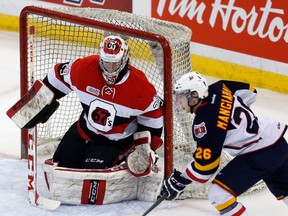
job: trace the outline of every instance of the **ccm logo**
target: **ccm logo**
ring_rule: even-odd
[[[92,180],[91,182],[90,193],[88,201],[89,204],[95,204],[98,192],[99,182],[96,180]]]

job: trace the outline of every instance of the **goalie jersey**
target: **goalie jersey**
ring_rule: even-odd
[[[197,144],[196,152],[194,152],[193,159],[188,165],[183,173],[188,178],[197,182],[203,183],[209,180],[219,167],[222,148],[232,156],[247,154],[263,149],[272,145],[282,137],[287,129],[287,125],[281,122],[260,117],[256,117],[249,106],[256,100],[257,91],[248,84],[239,82],[227,81],[219,81],[209,86],[209,95],[195,112],[195,118],[192,126],[193,136]]]
[[[114,85],[108,85],[104,79],[99,64],[99,59],[98,55],[94,55],[66,63],[56,64],[49,72],[43,81],[55,94],[57,99],[69,94],[72,90],[76,93],[81,103],[83,110],[78,121],[77,126],[79,132],[84,139],[91,141],[99,139],[99,134],[107,138],[115,141],[129,137],[138,130],[149,130],[152,135],[161,136],[163,124],[163,102],[157,93],[153,85],[148,80],[143,72],[129,65],[127,69],[127,73],[123,76],[121,80]]]

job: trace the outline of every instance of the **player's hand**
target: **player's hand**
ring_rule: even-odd
[[[179,197],[187,185],[191,183],[191,180],[189,180],[181,176],[181,172],[174,170],[170,177],[165,180],[161,190],[161,194],[160,195],[162,196],[167,194],[166,200],[173,200]]]

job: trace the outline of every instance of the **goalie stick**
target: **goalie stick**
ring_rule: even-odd
[[[154,209],[161,203],[163,202],[161,201],[164,201],[168,195],[167,193],[164,193],[161,197],[156,200],[152,206],[148,209],[146,211],[142,216],[144,216],[148,215],[148,213],[152,211]]]
[[[28,130],[28,141],[29,139],[28,146],[28,199],[31,204],[40,208],[42,208],[48,210],[54,210],[59,207],[61,203],[58,201],[39,196],[37,189],[37,147],[36,132],[36,128],[34,127],[29,129]]]
[[[33,205],[47,210],[53,210],[59,207],[60,206],[60,202],[55,200],[53,200],[39,196],[37,189],[37,146],[36,131],[36,127],[33,127],[28,129],[28,141],[27,145],[28,163],[28,198],[29,202]],[[29,29],[29,39],[28,37],[30,47],[30,51],[29,66],[31,67],[31,71],[33,71],[33,75],[31,78],[31,83],[35,82],[34,81],[35,68],[34,57],[34,45],[35,47],[34,34],[35,26],[31,25]]]

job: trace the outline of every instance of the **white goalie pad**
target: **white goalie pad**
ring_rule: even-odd
[[[44,172],[51,199],[61,201],[61,203],[70,204],[91,204],[98,205],[114,203],[130,200],[134,200],[138,199],[144,201],[149,201],[154,202],[159,194],[161,188],[163,176],[162,171],[152,176],[152,171],[150,176],[152,177],[138,178],[130,174],[125,164],[120,166],[116,166],[110,169],[100,170],[75,169],[59,167],[50,160],[46,161],[43,167]]]
[[[137,193],[137,178],[131,175],[124,166],[115,167],[111,169],[101,170],[73,169],[54,166],[49,165],[46,160],[43,169],[47,177],[49,191],[50,193],[51,199],[57,200],[67,204],[92,204],[99,205],[120,202],[120,201],[136,199]]]
[[[153,168],[149,175],[144,177],[139,178],[138,184],[137,195],[137,199],[143,201],[155,202],[160,194],[164,177],[164,172],[160,170],[157,168]]]
[[[8,117],[20,128],[22,128],[27,124],[39,113],[43,110],[45,106],[50,105],[54,98],[54,93],[40,80],[36,80],[35,82],[29,91],[17,102],[10,108],[7,112]]]

